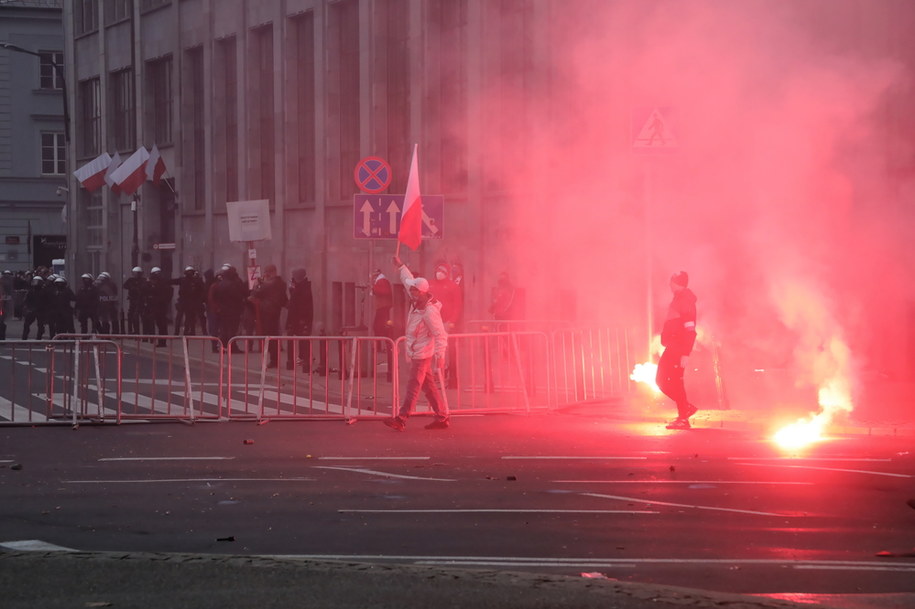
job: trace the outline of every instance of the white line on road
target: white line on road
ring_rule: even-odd
[[[320,460],[429,460],[432,458],[428,456],[366,456],[360,457],[352,456],[354,457],[336,456],[325,456],[317,458]]]
[[[793,462],[806,461],[824,461],[831,462],[835,461],[850,462],[892,462],[891,458],[863,458],[841,457],[825,457],[821,458],[805,457],[728,457],[727,460],[736,461],[789,461]]]
[[[8,541],[0,542],[0,547],[18,551],[32,551],[41,552],[54,551],[77,552],[78,550],[53,544],[39,540],[20,540],[16,541]]]
[[[111,484],[134,483],[173,483],[196,482],[312,482],[316,479],[299,477],[297,478],[200,478],[168,479],[133,479],[111,480],[63,480],[62,483],[69,484]]]
[[[502,456],[501,459],[506,460],[647,460],[646,456]]]
[[[204,460],[232,460],[236,457],[211,456],[197,457],[183,457],[177,456],[175,457],[131,457],[109,458],[101,458],[97,460],[100,462],[110,462],[133,461],[183,461],[187,460],[191,461]]]
[[[656,511],[638,510],[597,510],[575,509],[509,509],[481,508],[479,509],[339,509],[338,512],[345,513],[461,513],[507,513],[511,514],[526,513],[561,514],[660,514]]]
[[[654,505],[662,505],[666,506],[705,510],[730,512],[754,515],[788,517],[793,515],[766,512],[709,506],[705,506],[690,504],[685,504],[648,500],[640,498],[610,495],[597,493],[581,493],[581,495],[609,499]]]
[[[314,466],[319,469],[327,469],[343,471],[347,471],[394,478],[433,481],[443,481],[452,482],[456,480],[450,479],[426,477],[415,476],[396,474],[361,468],[352,468],[332,466]]]
[[[902,478],[912,478],[912,475],[863,470],[859,470],[840,468],[833,468],[812,466],[794,465],[779,465],[782,467],[796,469],[803,469],[849,473],[855,473],[879,476]],[[738,465],[755,466],[761,467],[765,465],[757,463],[741,463]]]
[[[612,568],[623,567],[666,565],[681,566],[685,565],[698,566],[704,565],[728,567],[737,566],[788,567],[798,569],[813,569],[856,570],[867,571],[894,567],[902,571],[915,570],[915,564],[890,566],[885,563],[858,561],[796,561],[772,559],[756,559],[650,558],[638,559],[628,558],[622,559],[539,557],[483,556],[445,556],[316,554],[290,555],[265,555],[269,558],[290,559],[375,562],[380,561],[407,562],[415,564],[481,566],[489,564],[510,565],[519,567],[550,566],[561,568],[604,567]]]
[[[809,482],[777,481],[747,481],[743,480],[739,481],[719,480],[628,480],[556,480],[551,483],[587,484],[697,484],[720,485],[812,485],[815,483]]]

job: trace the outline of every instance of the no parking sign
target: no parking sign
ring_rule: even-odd
[[[354,172],[354,178],[357,185],[364,193],[377,194],[387,189],[390,184],[392,177],[392,171],[390,165],[384,160],[378,157],[371,156],[363,159],[357,163]]]

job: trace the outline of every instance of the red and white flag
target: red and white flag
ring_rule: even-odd
[[[405,245],[414,250],[418,249],[422,239],[422,203],[418,172],[417,145],[415,144],[410,168],[398,235],[398,240]]]
[[[122,160],[118,151],[112,158],[104,175],[104,180],[111,190],[116,193],[119,191],[118,185],[113,181],[111,176],[118,167],[122,164]]]
[[[118,187],[120,192],[130,195],[134,194],[146,179],[146,163],[149,157],[149,152],[142,146],[126,160],[112,173],[111,178]]]
[[[167,169],[156,144],[154,144],[149,156],[147,163],[147,167],[148,179],[152,181],[154,185],[159,185],[162,177],[167,171]]]
[[[85,189],[92,192],[105,185],[105,173],[111,160],[107,152],[102,154],[73,172],[73,174]]]

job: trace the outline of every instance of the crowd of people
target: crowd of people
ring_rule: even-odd
[[[96,278],[86,272],[72,287],[66,278],[43,266],[31,271],[13,273],[7,269],[0,276],[0,339],[6,340],[6,321],[11,318],[23,321],[22,340],[28,340],[32,336],[39,340],[62,334],[76,334],[84,334],[143,335],[151,342],[155,336],[177,335],[193,336],[198,333],[218,337],[225,346],[243,327],[248,335],[281,335],[280,321],[282,310],[287,309],[285,335],[306,336],[311,334],[313,322],[313,301],[310,281],[304,269],[294,269],[290,286],[278,275],[276,265],[268,265],[252,290],[232,264],[225,264],[217,271],[208,270],[201,275],[194,266],[187,266],[180,278],[167,277],[159,267],[152,267],[147,275],[141,267],[135,267],[120,287],[127,302],[126,317],[121,312],[118,286],[108,272],[101,272]],[[276,367],[278,349],[271,346],[269,366]],[[164,346],[164,339],[155,339],[156,346]],[[291,368],[295,361],[288,359],[287,366]],[[177,297],[172,310],[176,286]]]

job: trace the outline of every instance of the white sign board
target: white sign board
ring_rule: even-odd
[[[228,217],[230,242],[245,242],[272,239],[269,205],[269,201],[265,199],[258,200],[226,202]]]

